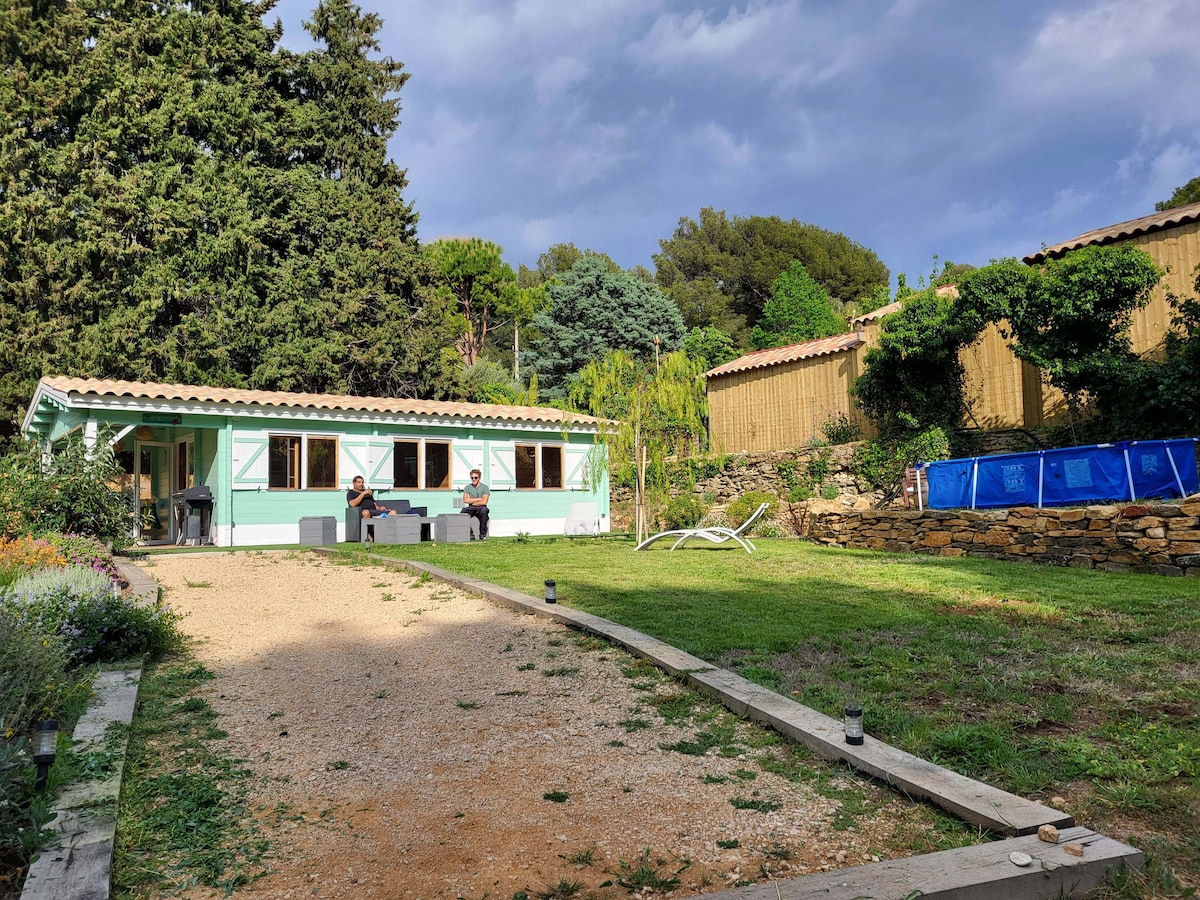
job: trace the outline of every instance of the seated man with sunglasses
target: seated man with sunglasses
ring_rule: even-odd
[[[481,483],[481,470],[473,469],[470,473],[471,483],[464,489],[462,512],[467,514],[477,519],[479,524],[479,536],[481,540],[486,539],[488,535],[488,529],[489,509],[487,505],[490,496],[488,485]]]

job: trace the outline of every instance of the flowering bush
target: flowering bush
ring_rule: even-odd
[[[47,540],[33,538],[26,536],[10,539],[0,536],[0,586],[11,584],[19,576],[31,570],[42,568],[58,568],[66,565],[66,558],[54,544]]]
[[[96,538],[75,534],[53,534],[46,539],[60,551],[65,560],[64,565],[69,564],[102,573],[111,581],[118,581],[119,575],[108,548]]]
[[[63,569],[43,569],[17,579],[0,600],[0,608],[7,608],[21,621],[41,634],[59,636],[73,661],[80,664],[117,661],[146,656],[158,656],[179,645],[181,637],[176,627],[179,617],[167,607],[145,606],[114,595],[111,581],[106,573],[79,566],[69,566]]]

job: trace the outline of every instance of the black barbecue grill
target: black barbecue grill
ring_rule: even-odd
[[[177,531],[176,544],[190,544],[194,546],[212,543],[211,534],[213,499],[211,488],[205,484],[176,491],[172,496]]]

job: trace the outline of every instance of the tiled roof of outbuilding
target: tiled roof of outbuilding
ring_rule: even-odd
[[[1023,262],[1028,265],[1037,265],[1048,259],[1058,258],[1070,251],[1094,244],[1108,244],[1184,224],[1200,220],[1200,202],[1162,211],[1146,216],[1091,231],[1023,258]]]
[[[270,391],[55,376],[43,378],[41,384],[59,393],[176,402],[188,402],[283,409],[344,411],[348,412],[446,417],[508,421],[546,422],[591,425],[600,423],[600,419],[553,408],[358,396]]]
[[[710,370],[704,374],[709,378],[733,373],[842,352],[861,345],[866,342],[858,331],[845,334],[812,340],[802,343],[752,352]]]

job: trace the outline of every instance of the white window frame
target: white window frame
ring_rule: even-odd
[[[340,440],[338,435],[325,433],[309,433],[293,431],[269,431],[267,435],[268,471],[268,491],[293,491],[302,490],[325,491],[336,491],[343,490],[339,480],[340,476]],[[300,440],[300,451],[298,463],[298,483],[295,487],[277,486],[270,486],[270,472],[269,455],[271,451],[271,441],[284,438]],[[332,486],[310,487],[308,481],[309,440],[332,441],[334,444],[334,477]]]
[[[515,490],[522,491],[542,490],[553,491],[565,491],[567,478],[566,465],[566,444],[560,441],[551,442],[529,441],[514,441],[513,449],[514,457],[514,465],[513,469]],[[516,483],[517,473],[516,459],[517,451],[521,447],[535,447],[535,485],[531,487],[523,487]],[[559,453],[559,465],[560,485],[552,487],[544,486],[543,463],[543,456],[546,449],[556,449]]]
[[[451,438],[397,435],[392,437],[393,445],[405,443],[417,445],[417,486],[402,486],[395,483],[395,467],[400,457],[394,445],[393,448],[393,466],[391,490],[453,490],[453,473],[454,469],[453,442]],[[446,484],[431,487],[426,484],[426,444],[445,445],[447,460],[447,475]]]

